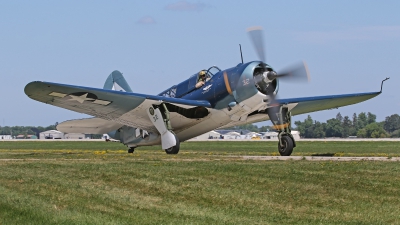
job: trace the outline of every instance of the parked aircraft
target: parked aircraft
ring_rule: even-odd
[[[271,66],[265,63],[265,56],[261,28],[250,28],[248,32],[254,45],[260,60],[244,63],[243,61],[234,67],[222,70],[216,66],[212,66],[192,75],[187,79],[163,91],[157,95],[152,95],[133,93],[120,71],[113,71],[106,80],[103,89],[55,83],[35,81],[26,85],[25,92],[32,99],[59,107],[94,116],[91,118],[72,120],[61,123],[57,126],[58,130],[68,133],[85,133],[100,134],[107,133],[111,138],[119,140],[129,148],[128,152],[132,153],[137,146],[160,145],[169,154],[175,154],[179,152],[181,142],[215,129],[256,122],[271,120],[279,134],[278,152],[283,156],[290,156],[296,144],[291,132],[291,116],[340,107],[357,103],[373,98],[381,93],[384,80],[381,84],[381,90],[376,92],[280,99],[276,97],[278,93],[279,81],[307,81],[310,77],[305,63],[301,63],[280,72],[275,71]],[[204,82],[199,85],[199,80]]]

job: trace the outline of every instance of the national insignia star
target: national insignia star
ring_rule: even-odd
[[[92,98],[87,98],[88,93],[82,95],[81,96],[69,95],[67,95],[71,97],[72,98],[68,100],[73,101],[75,100],[79,102],[79,103],[83,103],[84,101],[91,100],[96,100]]]

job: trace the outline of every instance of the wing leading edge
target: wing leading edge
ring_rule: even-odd
[[[292,115],[296,115],[318,111],[337,108],[362,102],[375,97],[382,93],[380,92],[370,92],[366,93],[360,93],[337,95],[320,96],[310,97],[294,98],[282,99],[276,100],[282,105],[297,104],[291,111]]]

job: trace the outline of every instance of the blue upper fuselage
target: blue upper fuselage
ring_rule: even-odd
[[[219,69],[214,73],[207,73],[208,77],[204,85],[196,89],[195,86],[198,80],[198,73],[194,74],[188,79],[176,85],[175,85],[159,94],[159,96],[163,96],[170,97],[193,100],[206,100],[211,103],[213,108],[220,109],[227,107],[230,102],[240,102],[252,96],[258,92],[254,82],[253,76],[254,70],[262,62],[256,61],[241,64],[241,63],[234,67],[221,71]],[[211,67],[207,72],[212,68],[218,68],[216,67]]]

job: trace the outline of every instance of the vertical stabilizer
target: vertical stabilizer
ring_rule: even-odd
[[[128,92],[132,92],[131,88],[130,87],[123,76],[122,73],[116,70],[115,70],[108,76],[105,82],[103,89],[113,90],[120,91]]]

